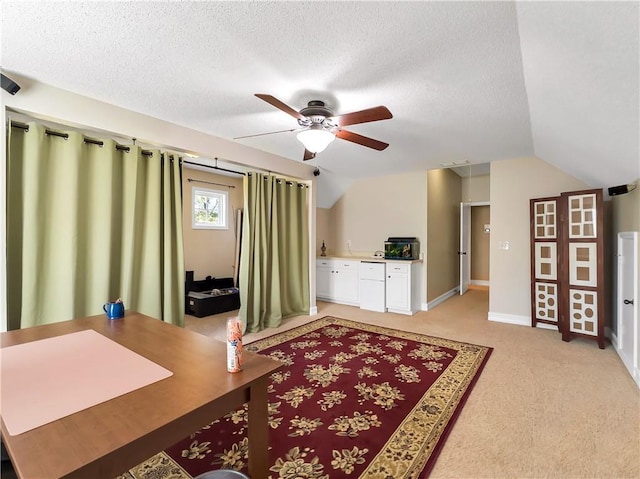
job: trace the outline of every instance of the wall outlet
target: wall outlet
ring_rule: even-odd
[[[508,250],[510,249],[510,245],[509,241],[501,241],[499,244],[499,248],[502,250]]]
[[[352,245],[352,244],[351,240],[347,240],[347,247],[350,249]]]

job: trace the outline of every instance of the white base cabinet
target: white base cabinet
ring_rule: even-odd
[[[360,261],[335,259],[318,259],[316,263],[316,296],[321,299],[338,303],[359,306],[359,267]]]
[[[388,311],[401,314],[412,315],[420,310],[420,285],[421,263],[416,262],[410,263],[387,261],[386,270],[386,306]]]
[[[355,260],[335,258],[316,259],[316,297],[322,300],[356,306],[360,306],[359,278],[360,260]],[[401,314],[412,315],[421,310],[421,295],[422,261],[400,261],[386,260],[386,271],[383,286],[387,311]]]

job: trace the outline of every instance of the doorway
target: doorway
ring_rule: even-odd
[[[489,261],[490,239],[490,202],[462,202],[460,208],[460,247],[459,251],[460,263],[460,285],[459,289],[461,296],[470,288],[485,289],[489,287]]]

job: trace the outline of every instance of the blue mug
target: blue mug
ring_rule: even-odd
[[[125,310],[123,302],[108,302],[103,305],[103,309],[110,320],[123,318],[125,314]]]

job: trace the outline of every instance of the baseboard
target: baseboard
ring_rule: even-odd
[[[634,368],[630,371],[627,367],[622,358],[619,348],[619,344],[617,336],[609,327],[605,327],[605,336],[609,338],[611,343],[619,357],[621,362],[636,384],[640,390],[640,369]]]
[[[434,308],[441,303],[445,301],[459,292],[459,287],[454,287],[454,288],[431,301],[426,304],[422,304],[422,310],[427,311]]]
[[[559,329],[557,325],[555,325],[544,323],[537,323],[535,328],[546,329],[555,331],[559,331]]]
[[[311,316],[317,315],[318,314],[318,310],[317,306],[312,306],[314,307],[310,307],[309,314]]]
[[[487,287],[490,286],[490,281],[486,280],[470,280],[470,284],[472,285],[487,286]]]
[[[501,313],[492,312],[488,312],[488,320],[491,321],[504,323],[525,326],[531,327],[531,316],[514,315]],[[556,325],[540,322],[536,324],[536,328],[557,331],[559,330],[557,325]]]
[[[531,316],[525,316],[508,314],[492,312],[488,312],[488,320],[491,321],[504,323],[525,326],[531,326]]]

